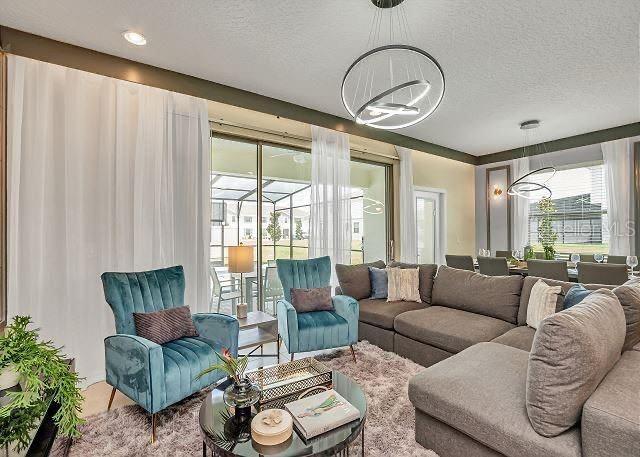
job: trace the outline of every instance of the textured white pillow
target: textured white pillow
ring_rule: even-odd
[[[388,294],[387,301],[408,301],[421,302],[419,290],[419,268],[387,268],[388,278]]]
[[[542,320],[551,315],[555,314],[556,310],[556,305],[558,297],[562,290],[562,286],[549,286],[541,279],[536,282],[532,288],[529,299],[527,311],[527,317],[526,322],[528,326],[537,329]]]

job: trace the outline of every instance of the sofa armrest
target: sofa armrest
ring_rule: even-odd
[[[213,341],[222,348],[228,349],[233,356],[237,356],[238,350],[239,323],[237,319],[231,316],[217,313],[199,313],[192,316],[194,324],[200,336],[209,340]]]
[[[631,350],[625,352],[617,363],[607,375],[584,405],[582,414],[581,431],[583,455],[587,457],[623,456],[640,455],[640,388],[640,352]]]
[[[359,302],[352,297],[344,295],[337,295],[333,297],[333,303],[336,313],[348,321],[349,335],[349,340],[350,344],[355,344],[358,340]]]
[[[162,347],[156,343],[141,337],[133,335],[117,334],[104,339],[105,351],[106,381],[133,400],[149,412],[154,413],[162,409],[165,400],[164,365]]]
[[[277,303],[277,309],[278,329],[280,336],[285,344],[285,345],[290,353],[298,352],[298,326],[297,313],[294,307],[287,300],[279,300]]]

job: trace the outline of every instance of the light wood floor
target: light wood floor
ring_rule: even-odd
[[[108,403],[111,391],[111,387],[106,382],[102,381],[91,385],[82,392],[84,396],[84,400],[82,408],[82,416],[87,417],[107,410]],[[249,369],[254,369],[263,366],[273,365],[277,363],[276,357],[251,357],[249,363]],[[124,395],[117,391],[112,405],[112,409],[128,405],[134,404],[134,402]],[[264,345],[263,350],[265,354],[276,354],[276,343],[268,343]],[[290,355],[283,344],[280,349],[280,362],[290,361]],[[317,352],[304,353],[295,356],[296,359],[304,357],[308,357],[332,351],[319,351]],[[259,349],[253,354],[260,354]]]

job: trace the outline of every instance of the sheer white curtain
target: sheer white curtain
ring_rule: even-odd
[[[608,220],[610,240],[609,245],[609,255],[630,255],[634,249],[633,194],[632,182],[633,170],[633,163],[632,142],[628,139],[621,139],[601,144],[604,163]]]
[[[336,263],[351,264],[351,210],[350,159],[349,138],[347,134],[312,125],[312,147],[311,151],[312,161],[310,225],[309,238],[309,258],[330,255],[334,267]],[[332,283],[336,284],[335,272],[332,276]]]
[[[515,196],[511,198],[512,206],[512,248],[523,252],[523,248],[529,244],[529,208],[530,200],[522,197]],[[514,159],[511,164],[512,170],[512,182],[530,172],[530,162],[528,157],[521,157],[523,158]]]
[[[413,182],[412,150],[402,147],[396,146],[396,150],[400,159],[399,199],[400,209],[400,240],[401,244],[400,255],[400,260],[404,262],[413,263],[417,263],[417,232],[415,192]]]
[[[45,337],[64,347],[64,351],[75,358],[78,371],[90,383],[104,378],[103,338],[114,332],[114,318],[104,299],[100,277],[103,271],[133,271],[183,264],[186,277],[186,302],[193,312],[207,310],[209,282],[208,271],[209,247],[209,172],[210,150],[207,108],[203,100],[24,58],[8,56],[8,316],[31,315]]]

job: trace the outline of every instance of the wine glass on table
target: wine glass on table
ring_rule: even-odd
[[[572,253],[570,257],[570,261],[574,264],[574,268],[576,267],[580,260],[580,255],[576,253]]]
[[[602,263],[604,259],[604,255],[600,253],[596,253],[595,255],[594,253],[594,260],[598,263]]]
[[[635,256],[627,256],[626,260],[626,264],[631,268],[631,277],[635,277],[633,269],[638,265],[638,257],[634,255]]]

